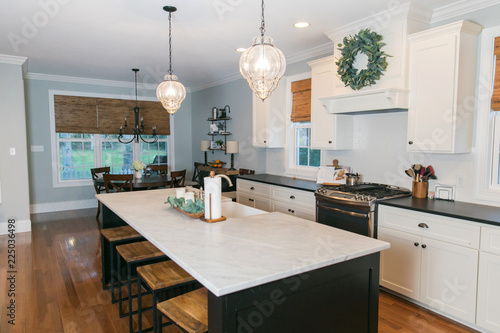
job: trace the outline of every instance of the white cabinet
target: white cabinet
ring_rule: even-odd
[[[484,329],[494,332],[500,332],[500,241],[500,228],[490,227],[481,227],[481,246],[480,250],[478,288],[477,307],[477,325]]]
[[[381,262],[380,285],[421,302],[440,312],[448,314],[470,323],[475,323],[476,309],[476,297],[480,227],[476,224],[467,221],[381,205],[378,212],[379,238],[390,243],[392,248],[381,253]]]
[[[422,151],[436,153],[461,153],[470,152],[472,143],[472,133],[474,118],[474,98],[475,94],[477,37],[482,30],[482,26],[466,21],[461,21],[410,35],[410,76],[409,85],[410,89],[408,121],[408,134],[407,151]]]
[[[272,93],[270,97],[263,101],[254,94],[253,95],[253,129],[252,127],[253,146],[261,148],[281,148],[285,146],[286,122],[285,116],[286,112],[286,77],[282,77],[277,87]]]
[[[308,62],[308,64],[311,68],[311,148],[323,148],[331,150],[345,150],[353,148],[353,115],[337,115],[327,112],[319,98],[333,95],[334,77],[335,77],[334,66],[334,58],[332,56]]]
[[[300,190],[279,186],[266,184],[242,179],[237,179],[237,195],[236,193],[237,202],[243,204],[270,212],[280,212],[312,221],[315,221],[315,203],[314,192]]]

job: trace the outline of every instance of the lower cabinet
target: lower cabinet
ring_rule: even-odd
[[[236,196],[237,202],[246,205],[270,212],[280,212],[308,220],[315,221],[315,205],[314,192],[287,188],[281,186],[265,184],[247,180],[237,179],[237,192]]]
[[[481,234],[481,249],[479,261],[478,295],[477,300],[477,325],[486,330],[493,332],[500,332],[500,228],[482,227]]]
[[[458,319],[472,324],[476,323],[476,301],[478,280],[479,244],[479,225],[475,225],[471,222],[407,210],[390,207],[379,206],[378,227],[379,239],[390,242],[391,248],[381,252],[380,285],[427,305],[439,312],[450,315]],[[395,216],[403,223],[399,226],[393,223]],[[462,233],[463,228],[471,228],[472,232],[466,234]],[[447,225],[446,233],[442,235],[436,230],[442,230]],[[413,218],[414,226],[409,223]],[[400,227],[405,231],[396,230]]]

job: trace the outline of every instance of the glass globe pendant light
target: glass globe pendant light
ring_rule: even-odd
[[[260,30],[261,35],[254,38],[252,42],[252,46],[241,55],[239,64],[240,68],[240,72],[247,81],[250,87],[258,97],[264,100],[269,97],[277,86],[279,81],[285,73],[286,67],[286,60],[284,55],[278,48],[274,47],[272,38],[264,35],[265,30],[264,9],[264,0],[262,0],[262,17]]]
[[[157,89],[156,93],[157,97],[161,102],[163,106],[169,114],[174,114],[180,107],[182,102],[186,96],[186,90],[184,86],[179,82],[177,76],[173,75],[172,64],[172,56],[171,27],[171,14],[177,10],[176,7],[170,6],[164,6],[163,9],[169,13],[169,69],[168,74],[164,76],[164,81],[160,83]]]

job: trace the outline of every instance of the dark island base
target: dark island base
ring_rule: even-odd
[[[378,328],[379,266],[379,252],[371,255],[366,256],[262,285],[224,296],[218,297],[209,292],[208,306],[209,312],[209,333],[260,333],[347,332],[351,333],[364,332],[377,332]]]

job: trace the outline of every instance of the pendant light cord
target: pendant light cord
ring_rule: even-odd
[[[171,42],[172,37],[171,30],[172,32],[171,23],[171,17],[172,13],[170,11],[169,13],[169,75],[172,75],[173,72],[172,67],[172,40]]]
[[[262,0],[262,7],[261,5],[262,9],[261,22],[260,32],[261,30],[261,37],[264,37],[265,27],[264,10],[264,0]]]
[[[133,71],[135,72],[135,87],[136,107],[138,106],[138,101],[137,94],[138,96],[137,89],[137,74],[138,70]]]

